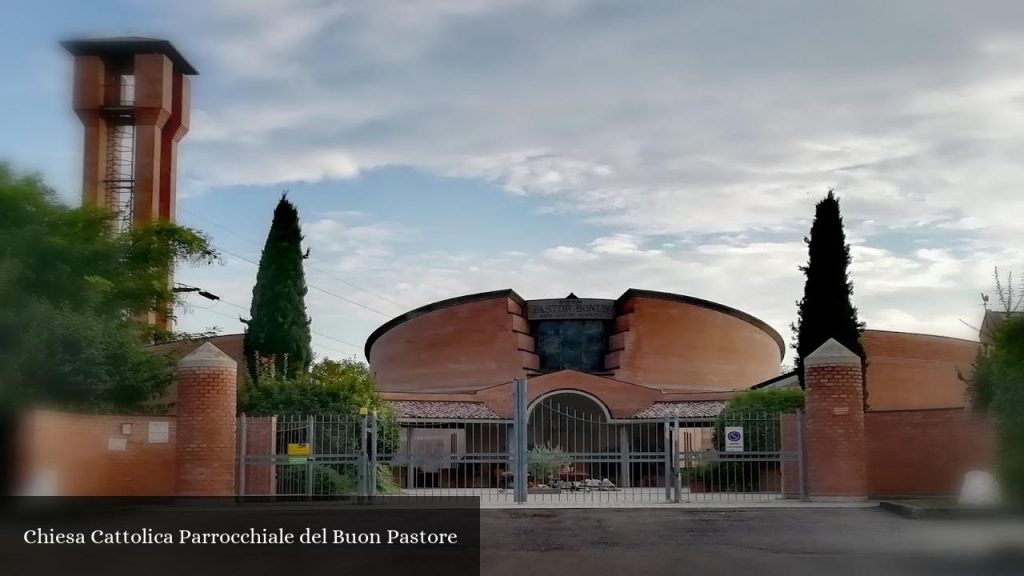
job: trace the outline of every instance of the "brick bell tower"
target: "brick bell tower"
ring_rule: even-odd
[[[188,131],[190,82],[188,76],[199,74],[169,41],[139,37],[67,40],[61,45],[74,56],[73,108],[84,125],[83,168],[83,204],[106,208],[115,213],[114,232],[123,232],[131,227],[157,221],[173,222],[175,218],[175,181],[177,144]],[[171,319],[151,312],[145,320],[159,329],[170,329]]]

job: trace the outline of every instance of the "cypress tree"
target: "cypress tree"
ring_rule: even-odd
[[[307,290],[303,267],[304,256],[301,248],[302,236],[296,207],[283,194],[275,209],[272,224],[261,256],[244,342],[244,351],[251,376],[256,379],[258,358],[272,359],[278,373],[291,377],[308,369],[312,360],[310,324],[304,301]]]
[[[849,280],[848,269],[851,259],[849,246],[846,241],[838,198],[831,189],[825,198],[817,203],[810,236],[805,238],[809,256],[807,265],[800,267],[806,278],[803,298],[798,303],[798,319],[793,328],[797,336],[793,346],[797,354],[796,368],[803,387],[803,359],[819,347],[830,338],[834,338],[850,350],[863,358],[863,351],[859,339],[863,324],[859,322],[856,308],[852,305],[853,283]]]

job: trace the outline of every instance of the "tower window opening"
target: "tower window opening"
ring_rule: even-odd
[[[134,105],[135,99],[135,79],[134,75],[124,74],[119,77],[118,106],[130,106]]]

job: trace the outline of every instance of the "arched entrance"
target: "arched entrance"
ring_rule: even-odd
[[[540,397],[528,408],[527,447],[529,451],[531,477],[534,482],[550,485],[571,486],[589,480],[619,482],[621,478],[619,425],[612,423],[608,409],[597,397],[578,390],[558,390]]]

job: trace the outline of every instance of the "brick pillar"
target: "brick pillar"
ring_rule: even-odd
[[[246,465],[244,495],[255,496],[271,496],[276,494],[276,465],[270,462],[277,453],[277,416],[269,417],[249,417],[245,419],[246,428],[244,453],[248,456],[259,456],[267,458],[268,463],[262,464],[250,463]]]
[[[207,342],[178,362],[177,377],[177,494],[183,496],[229,496],[234,494],[236,469],[235,458],[237,363],[212,344]]]
[[[780,415],[780,450],[785,453],[794,454],[803,449],[799,435],[802,422],[799,414],[786,413]],[[798,461],[790,460],[780,463],[781,485],[781,492],[784,497],[789,498],[801,497],[801,469]]]
[[[805,379],[805,433],[804,437],[807,492],[812,500],[862,500],[867,498],[867,473],[862,359],[833,339],[829,340],[804,359]]]

